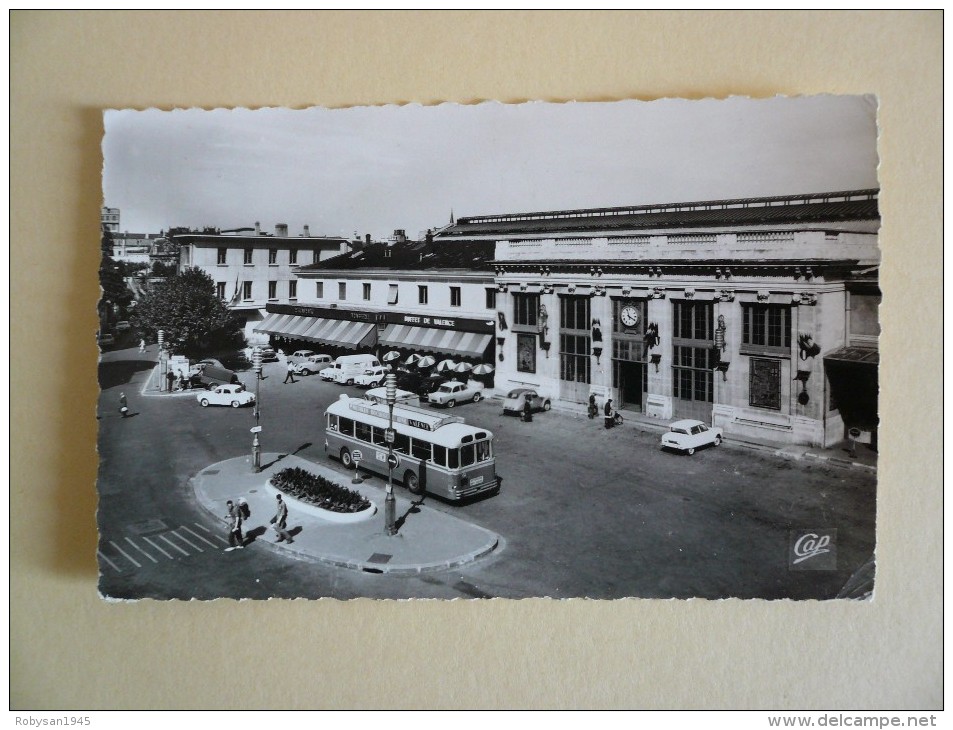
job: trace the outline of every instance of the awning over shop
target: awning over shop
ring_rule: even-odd
[[[294,337],[298,339],[354,349],[365,346],[374,346],[376,336],[376,325],[372,323],[360,322],[348,320],[309,318],[312,323],[310,327]]]
[[[877,366],[879,363],[879,353],[878,349],[859,347],[845,347],[824,355],[824,361],[833,361],[852,364],[860,364],[872,366]]]
[[[256,332],[279,335],[285,335],[287,331],[288,326],[296,320],[305,319],[310,319],[287,314],[275,313],[269,313],[261,322],[252,329]]]
[[[492,335],[396,324],[387,327],[380,341],[386,346],[444,353],[452,355],[475,358],[482,358],[492,339]]]

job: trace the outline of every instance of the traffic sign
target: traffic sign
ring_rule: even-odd
[[[359,461],[363,460],[362,452],[356,449],[352,451],[352,459],[355,461]]]
[[[391,428],[387,428],[384,432],[384,437],[385,443],[391,444],[395,442],[395,430]]]
[[[261,426],[250,427],[250,432],[253,433],[259,433],[263,430]]]
[[[394,453],[388,455],[387,461],[388,465],[391,469],[396,469],[400,463],[400,459],[398,455]]]

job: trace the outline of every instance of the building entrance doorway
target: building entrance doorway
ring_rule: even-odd
[[[618,362],[618,383],[620,407],[639,412],[643,412],[643,406],[647,389],[647,375],[644,363],[638,362]]]

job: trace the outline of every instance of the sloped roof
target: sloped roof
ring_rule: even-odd
[[[399,243],[389,246],[383,243],[372,244],[360,250],[338,255],[315,264],[299,267],[298,271],[380,269],[419,271],[452,269],[492,271],[495,252],[495,241],[466,241],[443,244],[439,243],[413,242]]]
[[[441,232],[440,236],[449,238],[493,234],[527,234],[560,231],[576,231],[621,229],[625,230],[795,224],[879,220],[877,190],[777,198],[758,198],[644,206],[465,217]]]

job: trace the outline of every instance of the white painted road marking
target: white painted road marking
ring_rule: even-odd
[[[121,569],[107,557],[101,551],[97,550],[97,554],[100,558],[111,566],[118,572],[121,572]]]
[[[124,551],[114,542],[110,540],[110,544],[121,554],[125,557],[137,567],[142,567],[140,563],[139,563]]]
[[[201,548],[191,542],[181,535],[180,535],[173,530],[170,533],[190,546],[199,552],[205,552]]]
[[[198,523],[195,523],[197,527],[198,527],[207,533],[211,534],[218,540],[223,544],[228,544],[228,541],[223,538],[217,533],[213,533],[206,527]]]
[[[157,559],[156,559],[150,554],[145,551],[137,545],[128,537],[126,537],[125,540],[154,563],[158,563]]]
[[[186,530],[195,537],[205,543],[211,547],[215,548],[217,547],[215,544],[201,536],[196,533],[187,526],[182,526],[181,529]]]
[[[158,535],[157,538],[161,539],[167,543],[176,550],[182,553],[183,555],[188,556],[189,554],[180,547],[166,538],[164,535]]]
[[[162,548],[153,542],[147,537],[144,536],[143,539],[149,543],[153,547],[160,552],[164,554],[167,558],[172,559],[174,556],[167,552]]]

